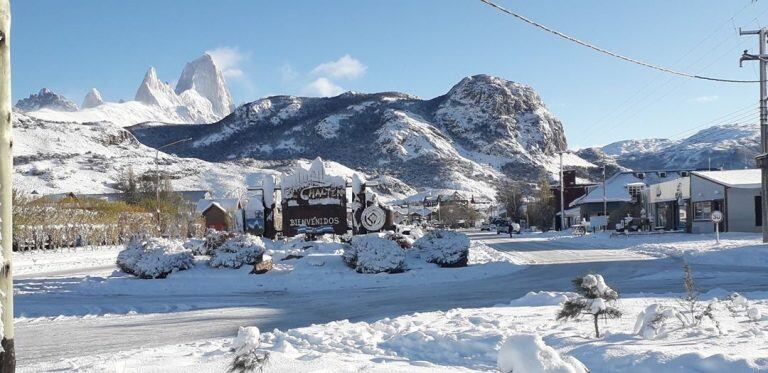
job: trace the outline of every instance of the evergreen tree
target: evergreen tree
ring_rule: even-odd
[[[615,307],[615,301],[619,298],[619,294],[605,283],[603,277],[598,274],[589,274],[582,277],[578,277],[573,280],[573,284],[576,292],[580,294],[579,298],[570,299],[564,303],[562,308],[557,315],[557,320],[565,319],[565,320],[578,318],[581,314],[591,315],[593,318],[596,338],[600,337],[598,321],[601,316],[606,319],[618,318],[622,315],[621,311]]]

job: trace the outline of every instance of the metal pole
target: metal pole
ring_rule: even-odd
[[[161,222],[160,199],[160,192],[159,194],[160,186],[159,159],[159,150],[167,147],[188,141],[193,138],[186,138],[184,139],[178,140],[161,146],[156,149],[156,156],[155,160],[156,172],[156,183],[155,187],[156,207],[156,212],[157,226],[158,236],[161,232]]]
[[[766,47],[768,31],[765,27],[759,30],[745,31],[740,30],[740,35],[757,35],[759,44],[758,55],[749,54],[745,50],[740,60],[740,66],[743,61],[759,61],[760,65],[760,101],[759,99],[760,113],[761,153],[757,158],[757,163],[761,171],[762,186],[761,190],[762,208],[762,234],[764,243],[768,243],[768,161],[767,157],[768,149],[768,90],[766,86],[766,82],[768,63],[768,55],[766,55]]]
[[[603,212],[604,216],[607,216],[607,201],[606,180],[606,167],[607,166],[603,165],[603,175],[602,173],[603,179]],[[607,223],[607,219],[606,217],[606,221]]]
[[[563,153],[561,150],[560,155],[560,213],[561,231],[565,229],[565,225],[564,204],[564,191],[563,168]]]
[[[160,205],[159,201],[160,201],[159,191],[160,185],[159,162],[158,163],[159,155],[159,147],[156,151],[155,166],[156,164],[156,183],[155,187],[156,207],[156,220],[158,236],[162,234],[161,227]]]
[[[763,155],[768,153],[768,91],[766,85],[766,71],[768,64],[764,58],[760,58],[760,117],[761,149]],[[762,195],[762,234],[764,243],[768,243],[768,214],[768,163],[767,165],[764,158],[761,165]],[[767,28],[762,28],[759,33],[759,55],[764,57],[766,50],[766,36],[768,32]]]
[[[12,159],[11,86],[10,31],[11,13],[9,0],[0,0],[0,219],[1,223],[0,230],[3,262],[0,271],[0,291],[2,291],[2,318],[3,337],[1,343],[3,351],[0,355],[0,372],[9,373],[15,372],[16,363],[15,358],[13,312],[13,291],[12,260],[13,256],[12,247],[13,236],[12,223],[12,176],[13,166]]]

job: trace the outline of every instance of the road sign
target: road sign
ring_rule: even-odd
[[[723,221],[723,216],[722,212],[718,211],[713,211],[710,217],[712,222],[717,223],[719,223]]]

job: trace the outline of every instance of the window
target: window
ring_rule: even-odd
[[[660,178],[665,178],[667,177],[667,173],[663,171],[661,172],[658,173],[658,174]]]
[[[712,212],[713,211],[712,206],[712,201],[706,201],[702,202],[694,202],[693,207],[694,216],[694,220],[709,220]]]
[[[760,196],[755,196],[754,199],[755,222],[755,226],[760,227],[762,226],[762,197]]]
[[[689,172],[687,171],[682,171],[681,174],[682,177],[687,177],[689,176]]]
[[[639,172],[635,174],[636,177],[640,179],[644,179],[645,175],[645,173],[643,172]]]
[[[712,201],[693,202],[693,220],[700,221],[709,221],[711,217],[711,213],[714,211],[722,211],[723,204],[723,200],[716,200]],[[725,224],[722,221],[721,224]]]

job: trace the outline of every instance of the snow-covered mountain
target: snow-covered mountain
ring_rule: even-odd
[[[86,95],[81,111],[69,100],[46,89],[19,102],[16,106],[31,117],[49,121],[77,122],[81,123],[101,121],[109,121],[120,126],[127,126],[144,122],[180,123],[193,124],[211,123],[221,119],[232,111],[232,99],[220,70],[208,54],[186,64],[177,85],[173,87],[159,78],[154,67],[149,68],[137,90],[133,101],[113,103],[103,101],[99,92],[94,88]]]
[[[54,122],[37,119],[17,111],[13,113],[14,136],[14,188],[29,193],[43,195],[69,192],[80,193],[104,193],[113,192],[117,181],[126,174],[129,166],[137,175],[155,170],[155,150],[138,142],[130,132],[125,129],[108,122],[79,123],[71,122]],[[260,184],[263,174],[273,174],[297,165],[309,165],[307,160],[294,160],[283,162],[263,162],[252,160],[220,162],[209,162],[194,158],[184,158],[159,151],[158,163],[161,173],[169,175],[175,190],[210,190],[218,197],[238,197],[247,195],[246,187]],[[416,192],[397,179],[368,177],[378,181],[380,186],[374,189],[381,194],[383,200],[399,199]],[[334,162],[325,162],[328,174],[351,177],[353,170]]]
[[[81,106],[82,109],[86,109],[98,106],[104,103],[100,93],[97,89],[93,88],[89,92],[85,97]]]
[[[26,111],[33,111],[43,109],[47,109],[65,112],[73,112],[78,110],[77,105],[69,99],[46,88],[42,88],[37,94],[32,94],[28,97],[18,101],[15,106],[19,109]]]
[[[181,96],[187,91],[192,91],[197,93],[211,103],[213,113],[220,118],[222,118],[230,113],[234,110],[234,104],[221,71],[215,64],[212,58],[209,54],[205,53],[199,58],[191,62],[187,63],[176,85],[175,92]]]
[[[759,135],[759,127],[751,124],[729,124],[710,127],[699,131],[689,137],[675,141],[663,139],[629,140],[614,143],[601,147],[578,150],[578,155],[596,164],[608,163],[631,169],[699,169],[711,167],[716,168],[733,169],[750,168],[755,166],[755,156],[760,152]]]
[[[240,106],[230,115],[218,122],[207,126],[145,124],[129,128],[147,146],[156,147],[176,139],[190,137],[194,140],[168,149],[177,154],[215,162],[243,159],[273,160],[278,161],[319,156],[369,173],[396,177],[414,187],[455,189],[493,196],[495,183],[508,176],[518,180],[535,181],[543,171],[557,171],[557,151],[567,148],[562,125],[547,109],[532,87],[486,75],[476,75],[462,80],[445,95],[427,101],[404,93],[388,92],[374,94],[346,93],[332,98],[313,98],[286,96],[269,97]],[[568,156],[565,162],[587,168],[593,165],[576,156]]]

